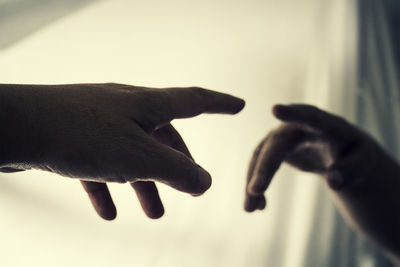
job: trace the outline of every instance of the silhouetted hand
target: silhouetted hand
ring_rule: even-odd
[[[154,182],[150,181],[138,181],[130,183],[132,187],[135,191],[143,209],[143,210],[149,218],[156,219],[161,217],[164,213],[164,208],[161,200],[159,196],[157,188]],[[108,220],[114,219],[116,216],[116,209],[106,184],[102,183],[85,181],[80,181],[88,194],[94,208],[101,217]],[[151,134],[157,141],[185,154],[189,158],[194,161],[182,138],[170,123],[154,131]]]
[[[154,181],[162,182],[178,190],[195,195],[203,194],[211,185],[211,176],[193,161],[182,139],[174,128],[170,125],[170,121],[176,118],[188,118],[204,113],[218,113],[235,114],[243,108],[244,101],[229,95],[199,88],[178,88],[156,89],[117,84],[73,84],[69,85],[2,85],[0,92],[0,99],[4,105],[0,113],[1,122],[8,126],[0,132],[2,139],[6,141],[0,152],[0,167],[7,171],[33,169],[47,170],[67,177],[80,179],[99,215],[106,219],[113,219],[117,214],[105,182],[132,183],[144,210],[149,217],[155,218],[163,215],[163,208]]]
[[[320,174],[324,177],[331,189],[340,190],[361,183],[370,176],[376,173],[376,168],[383,151],[373,139],[343,119],[308,105],[292,105],[286,106],[278,105],[273,108],[273,114],[279,119],[285,122],[275,130],[271,131],[259,145],[253,155],[248,174],[246,210],[252,211],[258,208],[263,209],[265,205],[264,193],[267,189],[274,175],[282,163],[285,162],[301,170]]]
[[[264,194],[280,165],[285,162],[301,170],[320,174],[326,182],[338,203],[338,208],[350,224],[391,251],[395,255],[400,256],[400,169],[396,161],[387,154],[377,143],[374,139],[342,118],[328,113],[308,105],[278,105],[273,108],[273,114],[284,123],[278,128],[268,134],[255,151],[248,171],[245,206],[246,211],[252,212],[257,209],[264,209],[266,202]]]
[[[156,219],[161,217],[164,213],[164,208],[161,200],[159,196],[157,188],[154,182],[150,181],[139,181],[130,183],[135,191],[144,211],[149,218]],[[85,181],[80,181],[88,194],[94,208],[101,217],[108,220],[114,219],[116,216],[116,209],[106,184],[102,183]],[[194,161],[182,138],[170,123],[154,131],[151,134],[157,141],[185,154],[189,158]]]

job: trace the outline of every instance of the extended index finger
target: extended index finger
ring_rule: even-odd
[[[242,110],[245,104],[244,100],[231,95],[218,92],[197,87],[191,87],[189,88],[170,88],[159,90],[158,89],[156,94],[158,99],[162,100],[163,105],[153,107],[157,109],[162,121],[166,122],[176,118],[184,118],[193,117],[203,113],[235,114]]]
[[[322,110],[310,105],[296,104],[291,105],[277,105],[273,107],[273,114],[279,119],[285,122],[299,123],[300,124],[306,125],[315,130],[320,132],[334,140],[343,141],[351,139],[355,131],[353,127],[344,119],[340,117]]]

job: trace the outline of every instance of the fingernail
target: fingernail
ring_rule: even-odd
[[[211,184],[211,177],[209,173],[200,167],[198,169],[198,173],[200,188],[201,192],[204,192],[210,188]]]
[[[327,182],[330,188],[334,190],[339,190],[342,186],[344,182],[344,181],[343,177],[339,171],[336,170],[328,172],[327,178]]]

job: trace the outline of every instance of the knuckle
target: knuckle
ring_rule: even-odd
[[[134,183],[142,180],[136,177],[129,177],[127,178],[123,178],[124,180],[125,181],[121,183]]]
[[[200,87],[196,86],[191,86],[193,87],[189,87],[189,89],[195,92],[200,92],[204,91],[204,89]]]
[[[322,112],[318,107],[310,105],[306,106],[306,107],[310,113],[318,113]]]
[[[118,177],[115,182],[118,183],[123,184],[128,182],[128,180],[126,178],[122,177]]]

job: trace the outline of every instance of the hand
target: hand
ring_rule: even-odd
[[[245,210],[252,211],[265,208],[265,201],[264,194],[281,163],[285,162],[300,170],[320,174],[324,177],[330,188],[334,190],[340,190],[362,182],[375,170],[379,158],[383,152],[373,139],[343,119],[308,105],[294,105],[284,106],[278,105],[273,108],[274,115],[285,123],[275,130],[270,132],[267,136],[258,146],[254,154],[249,168]]]
[[[81,181],[82,184],[99,216],[107,220],[113,220],[116,216],[116,209],[106,184],[104,183]],[[164,208],[158,193],[157,187],[154,182],[138,181],[139,182],[130,183],[136,193],[143,210],[148,217],[154,219],[160,218],[164,213]],[[151,134],[157,141],[185,154],[188,158],[193,159],[183,140],[179,134],[170,123],[168,125],[156,130]]]
[[[266,201],[264,195],[274,175],[282,163],[286,162],[301,170],[320,174],[331,190],[339,210],[344,216],[348,223],[384,247],[400,259],[400,215],[398,211],[400,207],[400,168],[397,162],[391,157],[368,135],[343,119],[308,105],[292,105],[286,106],[278,105],[273,108],[273,112],[276,117],[284,122],[279,128],[269,133],[256,149],[253,156],[248,173],[245,205],[245,209],[250,212],[259,209],[264,209]]]
[[[96,209],[103,218],[110,219],[115,218],[115,208],[105,182],[132,183],[145,210],[150,217],[161,217],[163,210],[154,181],[162,182],[178,190],[195,195],[203,194],[211,185],[211,176],[193,161],[180,136],[169,123],[176,118],[188,118],[204,113],[218,113],[235,114],[243,108],[245,101],[228,95],[199,88],[177,88],[159,89],[139,87],[117,84],[75,84],[71,85],[4,85],[5,89],[1,91],[3,103],[9,103],[7,107],[16,112],[10,112],[1,118],[9,127],[0,134],[9,142],[0,157],[0,167],[8,169],[37,169],[49,171],[68,177],[81,179]]]

